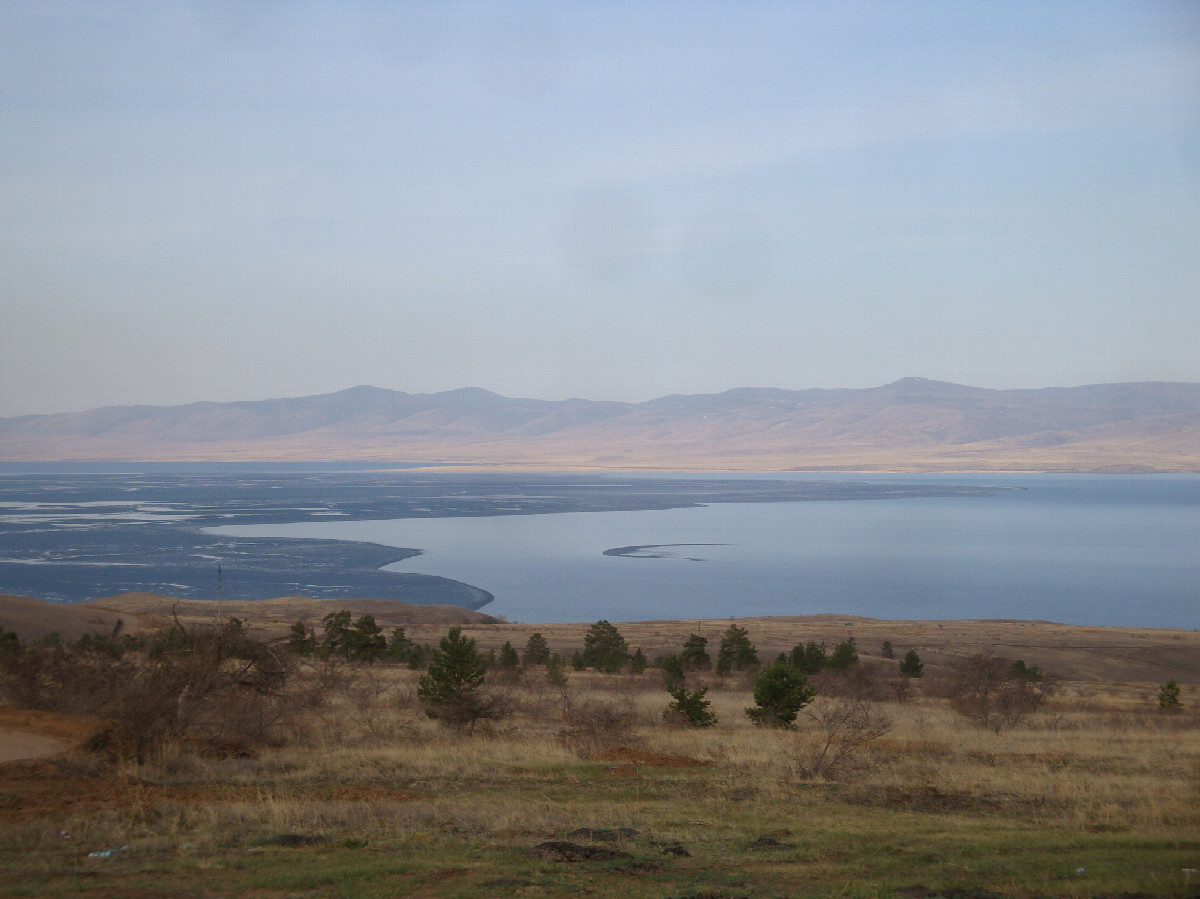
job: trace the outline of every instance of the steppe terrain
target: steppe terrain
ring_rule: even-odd
[[[860,658],[856,676],[816,675],[817,698],[801,712],[795,731],[754,727],[743,711],[755,703],[753,673],[697,671],[687,678],[692,689],[706,688],[716,726],[687,728],[670,715],[661,671],[606,673],[568,669],[557,679],[543,665],[490,673],[483,687],[494,714],[466,730],[428,718],[416,693],[422,672],[394,664],[298,658],[286,689],[264,705],[227,707],[212,729],[169,741],[141,762],[107,755],[94,735],[112,723],[80,711],[0,708],[0,731],[39,735],[69,747],[53,756],[0,763],[0,892],[7,895],[160,896],[473,896],[486,895],[1031,897],[1036,896],[1195,896],[1200,846],[1200,632],[1089,628],[1020,621],[901,622],[826,615],[792,618],[617,623],[622,637],[652,658],[699,632],[712,650],[732,622],[746,629],[763,662],[805,640],[833,644],[854,635]],[[414,642],[436,642],[454,622],[486,652],[510,643],[520,650],[535,630],[566,656],[584,644],[588,624],[518,625],[443,609],[293,598],[227,605],[221,611],[276,642],[295,619],[314,625],[339,607],[402,627]],[[982,650],[1038,666],[1055,684],[1044,703],[1015,721],[983,726],[958,712],[952,689],[958,664]],[[213,605],[155,596],[117,596],[87,604],[150,629],[164,625],[199,633],[217,618]],[[920,679],[897,678],[898,659],[913,647],[926,665]],[[1159,711],[1160,686],[1172,678],[1181,686],[1182,711]],[[64,607],[51,607],[38,626],[55,630]],[[251,722],[247,709],[270,713]]]

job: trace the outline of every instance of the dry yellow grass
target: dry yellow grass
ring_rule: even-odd
[[[419,672],[393,666],[303,661],[274,744],[248,757],[207,757],[193,744],[180,744],[155,763],[103,774],[78,757],[46,769],[35,815],[22,778],[9,779],[0,813],[12,799],[19,814],[0,828],[0,843],[22,873],[9,881],[46,884],[45,893],[132,888],[274,895],[481,895],[508,878],[541,894],[660,895],[725,894],[882,896],[903,885],[984,887],[1011,895],[1086,895],[1140,891],[1179,895],[1178,872],[1200,852],[1200,711],[1195,688],[1185,687],[1183,713],[1158,713],[1155,646],[1195,648],[1195,634],[1074,628],[1011,622],[886,622],[828,617],[742,621],[764,657],[806,639],[833,641],[853,630],[862,651],[888,638],[900,652],[911,638],[926,658],[944,662],[982,644],[1016,648],[1029,663],[1076,672],[1040,710],[1001,732],[974,727],[922,680],[908,701],[874,701],[871,714],[889,720],[889,730],[852,754],[853,765],[813,777],[804,771],[827,736],[819,717],[841,700],[820,695],[791,732],[755,728],[744,713],[753,703],[749,676],[693,675],[694,686],[705,684],[719,723],[703,730],[676,726],[663,716],[670,699],[656,670],[639,675],[568,671],[565,689],[548,683],[542,668],[490,679],[484,688],[506,699],[507,714],[464,734],[428,718],[415,697]],[[634,860],[574,869],[530,855],[543,840],[578,840],[580,828],[632,831],[615,846]],[[650,653],[675,649],[696,627],[714,641],[728,621],[621,624],[624,636]],[[470,625],[486,651],[540,629],[559,652],[579,646],[587,625],[495,625]],[[129,845],[129,861],[84,871],[47,835],[69,830],[79,848]],[[292,834],[328,842],[285,858],[262,846],[264,838]],[[1119,663],[1155,676],[1133,681],[1090,677]],[[414,623],[409,635],[432,643],[446,626]],[[769,862],[751,844],[778,840],[784,861]],[[99,801],[82,806],[65,794],[83,785]],[[686,859],[663,863],[663,846],[686,847]],[[1090,872],[1084,885],[1063,881],[1077,866]],[[345,856],[368,844],[370,854]]]
[[[496,833],[507,827],[542,828],[548,810],[544,797],[520,789],[537,772],[567,767],[619,744],[650,760],[663,756],[696,762],[696,775],[717,795],[787,802],[813,783],[800,775],[795,761],[824,736],[813,719],[802,713],[796,732],[756,728],[743,713],[754,702],[746,677],[706,678],[717,726],[701,729],[674,727],[663,718],[669,700],[657,671],[640,676],[571,672],[565,693],[546,687],[540,668],[525,673],[517,683],[492,685],[510,697],[513,713],[468,736],[423,717],[415,700],[417,672],[379,667],[359,670],[329,698],[327,707],[307,712],[289,745],[250,763],[209,762],[186,777],[256,784],[269,770],[274,813],[301,819],[327,800],[296,798],[303,785],[326,782],[446,787],[449,792],[432,803],[443,813]],[[1067,686],[1039,712],[1000,732],[974,726],[936,698],[919,695],[907,702],[876,702],[875,711],[890,720],[891,730],[862,753],[862,769],[845,783],[829,784],[842,801],[870,806],[1018,817],[1065,828],[1200,835],[1200,717],[1194,708],[1180,715],[1160,714],[1147,687],[1118,685],[1101,690],[1078,684]],[[583,746],[565,739],[565,707],[606,707],[629,715],[628,727],[596,735],[596,743]],[[485,787],[503,797],[505,826],[499,827],[492,816],[478,814],[476,789]],[[403,831],[409,808],[386,826]],[[359,692],[352,681],[365,678],[374,682]],[[819,696],[813,710],[836,699]],[[688,797],[680,796],[678,812],[683,815]]]

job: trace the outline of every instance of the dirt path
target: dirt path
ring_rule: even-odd
[[[61,740],[38,734],[5,728],[0,728],[0,763],[12,761],[47,757],[55,755],[68,749],[70,744]]]

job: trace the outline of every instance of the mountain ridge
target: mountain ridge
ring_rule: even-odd
[[[793,390],[743,387],[712,394],[674,394],[636,403],[571,399],[557,401],[507,397],[476,387],[420,395],[364,385],[321,395],[221,403],[204,401],[172,406],[109,406],[82,412],[0,418],[0,461],[416,461],[498,467],[789,470],[839,468],[869,470],[1103,470],[1200,471],[1200,383],[1142,382],[1010,390],[998,390],[911,377],[876,387]]]

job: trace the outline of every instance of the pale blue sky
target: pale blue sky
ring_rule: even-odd
[[[364,383],[418,393],[478,385],[510,396],[635,400],[740,387],[869,387],[912,375],[1004,389],[1134,380],[1200,380],[1200,5],[1194,2],[706,3],[29,2],[0,2],[0,415],[76,410],[100,405],[246,399],[325,392]]]

